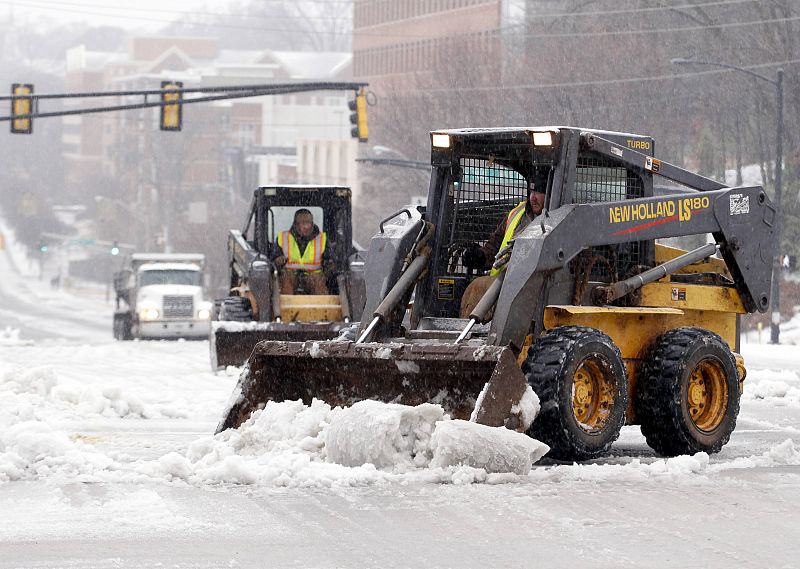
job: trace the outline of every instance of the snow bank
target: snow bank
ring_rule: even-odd
[[[762,467],[789,466],[800,466],[800,449],[793,439],[787,439],[782,442],[772,446],[766,451],[760,455],[748,457],[740,457],[730,462],[713,466],[713,471],[721,471],[735,469],[741,469]]]
[[[77,479],[88,482],[154,481],[194,485],[257,485],[265,487],[325,487],[400,484],[546,483],[663,480],[708,484],[713,483],[706,475],[730,469],[783,465],[800,465],[800,448],[790,439],[770,448],[762,454],[714,464],[706,453],[663,459],[624,459],[623,464],[593,463],[530,468],[549,449],[543,444],[517,432],[448,418],[439,406],[430,404],[414,407],[366,401],[347,409],[333,408],[317,399],[308,406],[299,401],[270,402],[238,429],[194,440],[184,452],[168,452],[154,459],[139,459],[113,452],[104,453],[91,444],[95,437],[71,436],[39,420],[16,416],[16,421],[0,430],[0,482],[48,478],[60,483]],[[52,377],[45,374],[30,383],[31,389],[47,389]]]
[[[327,457],[330,461],[347,466],[359,466],[369,462],[379,468],[394,468],[404,470],[427,466],[431,459],[431,437],[436,423],[444,419],[444,409],[439,405],[425,404],[414,407],[397,404],[387,404],[366,399],[340,411],[333,416],[327,432],[326,445]]]
[[[55,430],[45,423],[38,421],[23,421],[3,430],[0,436],[0,481],[34,479],[57,475],[73,478],[80,475],[89,475],[115,468],[115,461],[80,441],[73,441],[62,432]]]
[[[20,329],[12,328],[8,326],[0,330],[0,346],[28,346],[33,345],[33,341],[20,339]]]
[[[710,459],[708,454],[701,452],[694,455],[686,455],[650,461],[644,461],[637,458],[628,460],[622,464],[601,464],[595,463],[563,465],[557,467],[533,470],[528,477],[537,482],[638,482],[649,479],[662,480],[691,480],[702,483],[697,477],[706,473],[709,467]]]
[[[116,417],[132,417],[149,418],[161,416],[175,416],[181,413],[165,407],[161,410],[144,404],[137,396],[124,393],[120,387],[111,385],[81,384],[60,381],[52,367],[44,366],[25,369],[14,368],[0,375],[0,394],[4,394],[0,409],[6,415],[20,415],[20,410],[35,407],[43,416],[49,413],[47,407],[56,407],[58,411],[65,411],[84,416],[88,414]]]
[[[326,457],[330,461],[347,466],[359,466],[369,463],[381,469],[390,469],[395,472],[406,471],[416,468],[442,468],[466,466],[483,470],[488,473],[513,473],[525,476],[530,470],[531,466],[549,450],[547,446],[523,434],[504,428],[496,428],[460,420],[450,420],[440,405],[424,404],[414,407],[397,404],[388,404],[375,401],[361,401],[351,407],[339,410],[332,418],[326,437]]]
[[[431,446],[433,450],[432,467],[444,467],[464,465],[484,470],[489,473],[514,473],[520,475],[526,475],[530,472],[531,466],[549,451],[548,446],[524,434],[501,427],[490,427],[467,421],[455,420],[438,422],[431,438]]]
[[[140,472],[159,473],[198,484],[211,483],[260,484],[276,486],[317,486],[373,484],[400,480],[441,483],[501,482],[529,473],[532,464],[547,452],[547,446],[520,433],[450,419],[439,404],[423,404],[415,407],[371,401],[361,401],[348,408],[333,408],[315,399],[309,407],[300,401],[270,402],[239,428],[195,441],[188,449],[185,462],[174,456],[158,464],[152,464]]]
[[[778,406],[800,407],[800,377],[797,372],[790,370],[756,370],[746,378],[744,391],[741,398],[745,401],[763,401]]]

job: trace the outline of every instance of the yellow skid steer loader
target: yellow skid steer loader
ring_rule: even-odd
[[[318,398],[339,406],[366,398],[410,404],[433,402],[443,405],[452,416],[524,431],[551,446],[550,456],[564,460],[586,460],[606,454],[624,424],[639,424],[649,445],[661,455],[720,451],[735,427],[745,369],[739,350],[739,314],[768,309],[777,212],[761,187],[729,187],[654,158],[652,138],[632,134],[566,127],[441,130],[431,134],[433,173],[426,207],[405,209],[384,222],[370,244],[365,268],[366,307],[356,335],[342,341],[265,341],[256,346],[218,430],[236,427],[269,400]],[[527,200],[531,182],[546,190],[544,211],[518,230],[494,260],[495,278],[467,318],[458,318],[463,291],[477,275],[463,265],[463,253],[470,245],[484,243],[513,208]],[[660,245],[658,239],[710,234],[714,241],[688,252]],[[531,425],[525,423],[518,403],[529,385],[538,395],[542,409]],[[657,175],[680,185],[673,193],[654,195],[653,182]],[[406,312],[413,291],[413,308]]]
[[[336,338],[341,328],[360,318],[364,302],[363,261],[352,241],[351,189],[339,186],[295,185],[263,186],[255,190],[247,221],[242,231],[231,229],[228,239],[230,279],[230,295],[216,301],[210,339],[211,365],[214,370],[243,365],[258,342],[265,340],[319,340]],[[324,272],[326,295],[311,288],[301,273],[295,290],[282,292],[276,258],[282,255],[276,236],[292,227],[294,216],[299,211],[309,212],[318,228],[325,235]]]

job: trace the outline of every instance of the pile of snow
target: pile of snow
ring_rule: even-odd
[[[429,465],[432,457],[431,438],[436,424],[444,419],[444,411],[440,405],[425,404],[414,407],[397,404],[387,404],[366,399],[340,411],[332,416],[326,439],[327,457],[330,461],[347,466],[360,466],[369,462],[379,468],[394,468],[400,470],[408,470]]]
[[[745,387],[741,398],[746,401],[753,400],[763,400],[771,403],[776,406],[790,406],[795,407],[800,406],[800,377],[797,372],[790,370],[757,370],[749,374],[745,381]]]
[[[298,401],[270,402],[239,428],[201,439],[190,445],[185,457],[174,455],[150,467],[149,473],[159,473],[197,483],[224,483],[296,486],[360,485],[405,479],[449,483],[488,481],[496,474],[527,475],[532,465],[549,450],[547,446],[521,433],[450,419],[439,405],[425,404],[414,407],[365,400],[347,408],[333,408],[321,401],[315,399],[309,407]]]
[[[431,446],[433,450],[432,467],[445,467],[463,465],[484,470],[489,473],[512,473],[525,476],[530,472],[531,466],[549,451],[548,446],[524,434],[501,427],[490,427],[467,421],[455,420],[438,422],[431,438]]]
[[[145,405],[136,395],[124,393],[120,387],[111,385],[84,384],[60,381],[52,367],[43,366],[25,369],[13,368],[0,375],[0,411],[7,420],[21,416],[32,416],[34,408],[39,416],[45,416],[53,414],[94,415],[109,417],[123,417],[150,418],[176,415],[167,410]]]
[[[41,421],[30,420],[19,422],[7,428],[3,428],[0,437],[0,482],[13,480],[34,479],[52,476],[70,477],[96,475],[115,470],[119,467],[114,460],[80,441],[73,441],[62,432],[58,431]]]
[[[706,475],[730,469],[780,465],[800,465],[800,450],[790,438],[760,454],[714,465],[707,454],[650,460],[632,458],[621,464],[583,464],[531,467],[549,449],[526,435],[503,428],[493,428],[449,418],[438,405],[426,404],[416,407],[365,401],[347,409],[335,408],[315,399],[309,407],[300,401],[270,402],[239,428],[193,441],[185,452],[169,452],[155,459],[139,459],[113,452],[103,453],[92,445],[92,437],[70,436],[33,417],[30,411],[0,430],[0,481],[41,479],[117,482],[176,482],[201,487],[209,485],[257,485],[267,487],[323,487],[421,483],[448,484],[541,482],[674,480],[708,483]],[[53,390],[53,378],[44,374],[28,382],[31,392]]]
[[[347,466],[360,466],[369,463],[380,469],[390,469],[395,472],[411,471],[416,468],[444,468],[464,466],[483,470],[489,473],[513,473],[526,476],[530,469],[550,448],[524,434],[504,428],[489,427],[466,421],[449,419],[440,405],[424,404],[414,407],[366,400],[332,414],[326,437],[326,459]]]
[[[19,329],[6,326],[4,329],[0,329],[0,346],[18,346],[33,345],[33,341],[20,339],[20,333]]]
[[[757,467],[766,468],[778,466],[800,466],[800,448],[796,445],[792,439],[787,439],[782,442],[773,446],[760,455],[747,457],[740,457],[728,463],[714,465],[712,470],[717,471],[721,471],[734,469],[757,468]]]

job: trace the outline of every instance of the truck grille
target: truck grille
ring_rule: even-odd
[[[165,296],[163,303],[164,318],[193,318],[193,296]]]

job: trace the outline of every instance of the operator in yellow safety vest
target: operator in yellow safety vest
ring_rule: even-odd
[[[279,233],[277,237],[277,255],[273,260],[276,266],[282,269],[280,273],[280,294],[296,294],[302,277],[306,284],[306,293],[318,295],[327,295],[328,291],[324,269],[331,270],[331,263],[326,255],[327,235],[314,222],[313,215],[308,209],[302,208],[296,211],[291,229]]]
[[[490,274],[475,278],[467,287],[461,300],[460,313],[460,318],[468,318],[470,313],[498,275],[505,268],[497,269],[492,269],[496,254],[501,250],[543,210],[545,198],[544,187],[538,189],[534,182],[529,182],[529,198],[521,202],[504,217],[492,235],[484,245],[480,246],[476,243],[470,243],[462,255],[462,263],[464,267],[476,270],[490,270]]]

